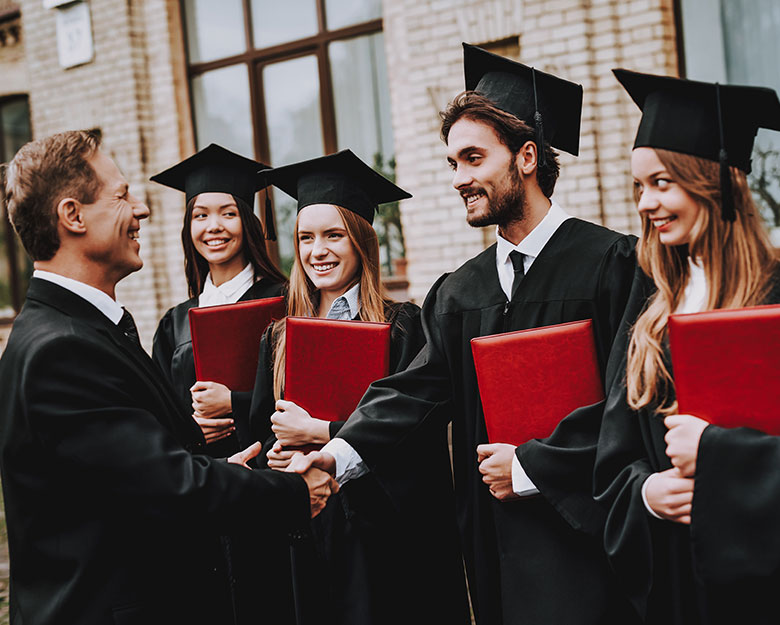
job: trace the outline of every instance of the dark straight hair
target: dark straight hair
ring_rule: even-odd
[[[243,237],[241,252],[248,263],[252,265],[257,278],[267,278],[277,283],[286,284],[287,279],[278,267],[270,258],[267,252],[265,234],[261,223],[248,204],[241,199],[231,194],[237,206],[242,225]],[[197,252],[192,241],[191,228],[193,206],[197,197],[196,195],[187,202],[181,236],[184,253],[185,267],[185,275],[188,283],[189,297],[195,297],[201,293],[209,270],[208,262]]]

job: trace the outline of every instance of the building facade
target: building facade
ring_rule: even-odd
[[[184,203],[181,194],[148,182],[150,176],[214,141],[263,162],[279,165],[348,147],[386,173],[415,196],[399,205],[403,238],[397,237],[395,215],[388,211],[378,222],[390,282],[420,303],[432,282],[493,242],[494,229],[469,229],[460,197],[453,189],[439,132],[439,112],[463,87],[461,41],[473,43],[584,85],[580,156],[561,155],[562,173],[554,197],[570,213],[621,231],[636,231],[639,224],[631,195],[629,156],[639,112],[609,72],[614,67],[727,82],[762,84],[780,89],[777,48],[780,37],[780,5],[773,0],[290,0],[284,3],[261,0],[0,0],[0,162],[8,159],[25,140],[72,128],[96,128],[136,193],[145,199],[153,213],[140,232],[144,269],[121,283],[117,297],[134,312],[144,344],[149,348],[156,322],[168,307],[186,298],[180,235]],[[9,320],[20,304],[30,267],[3,218],[0,258],[0,306]],[[278,242],[270,249],[288,267],[292,256],[293,204],[283,193],[273,193]],[[776,140],[758,138],[765,153],[763,198],[770,218],[777,193]],[[405,263],[405,282],[397,279]],[[389,262],[405,253],[405,262]]]

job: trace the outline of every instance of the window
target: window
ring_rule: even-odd
[[[20,310],[32,271],[32,264],[23,249],[5,213],[5,201],[0,203],[2,210],[0,237],[0,319],[12,317]],[[18,149],[32,139],[31,133],[29,107],[27,95],[7,97],[0,99],[0,163],[6,163],[11,160]]]
[[[776,61],[780,56],[780,4],[775,0],[679,0],[678,15],[682,24],[681,69],[687,78],[724,83],[771,87],[780,93],[780,67]],[[761,208],[768,225],[773,227],[774,245],[780,247],[780,133],[760,128],[755,144],[752,160],[752,172],[749,179],[755,198]]]
[[[245,155],[277,166],[349,148],[370,164],[378,163],[385,174],[393,160],[393,144],[381,16],[381,0],[287,0],[281,4],[275,0],[227,0],[217,3],[207,0],[183,0],[195,134],[198,150],[213,142]],[[273,190],[278,251],[281,266],[288,271],[294,256],[292,235],[295,221],[295,202],[279,190]],[[385,254],[396,246],[382,246]]]

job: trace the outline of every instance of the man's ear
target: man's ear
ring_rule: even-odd
[[[537,168],[538,160],[537,146],[533,140],[529,140],[519,150],[516,157],[516,164],[520,173],[526,176],[532,175]]]
[[[61,226],[73,234],[84,234],[86,231],[86,225],[83,212],[83,204],[77,200],[72,198],[64,198],[57,204],[57,209],[58,221]]]

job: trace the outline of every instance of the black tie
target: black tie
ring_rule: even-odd
[[[514,270],[514,276],[511,293],[511,299],[514,299],[515,294],[519,287],[519,286],[523,279],[524,275],[524,271],[523,254],[515,250],[510,252],[509,257],[512,263]]]
[[[119,329],[122,330],[124,334],[136,344],[140,346],[140,341],[136,325],[131,314],[125,308],[121,319],[118,324]]]

